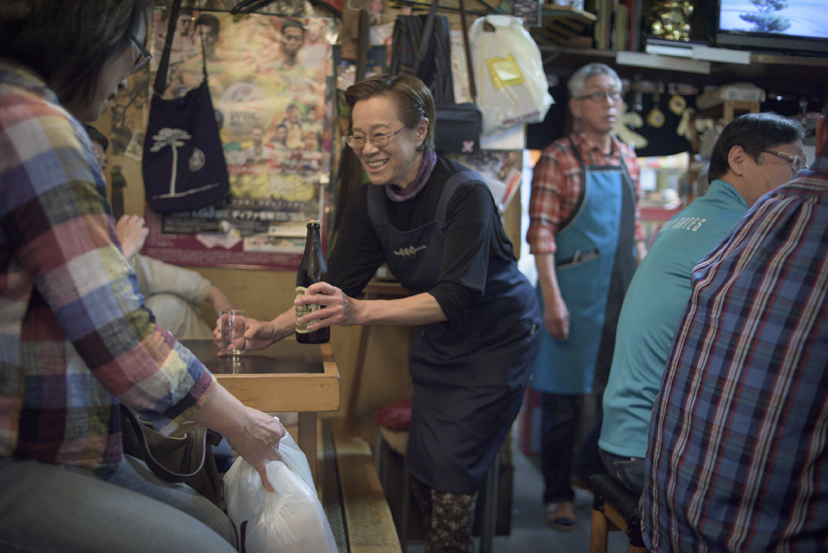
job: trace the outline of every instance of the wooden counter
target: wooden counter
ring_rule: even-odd
[[[299,344],[291,337],[278,342],[263,350],[246,352],[238,356],[218,357],[218,348],[212,339],[180,340],[216,377],[223,386],[246,405],[267,412],[297,411],[299,416],[297,443],[306,455],[315,480],[317,472],[317,411],[338,411],[340,403],[340,380],[339,373],[330,344],[312,345]]]

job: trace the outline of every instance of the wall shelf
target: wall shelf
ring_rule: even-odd
[[[749,64],[741,64],[712,62],[710,74],[680,72],[670,69],[673,60],[684,59],[656,54],[660,67],[642,67],[618,64],[616,60],[617,51],[548,46],[543,44],[540,49],[546,72],[565,80],[578,68],[590,62],[606,63],[616,69],[622,78],[638,78],[647,80],[678,81],[701,87],[708,85],[720,85],[736,82],[750,82],[769,92],[788,92],[821,94],[828,74],[828,58],[774,55],[753,53]]]

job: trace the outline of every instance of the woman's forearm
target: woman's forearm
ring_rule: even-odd
[[[295,308],[292,307],[287,310],[273,319],[270,323],[273,329],[273,342],[279,341],[291,335],[295,332]]]
[[[357,319],[357,324],[374,324],[379,323],[399,325],[421,325],[448,320],[436,299],[430,293],[423,293],[404,298],[391,300],[359,300],[360,306],[360,313]]]

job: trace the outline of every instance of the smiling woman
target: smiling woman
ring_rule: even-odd
[[[348,141],[371,181],[356,191],[345,212],[337,241],[328,259],[329,283],[315,283],[286,311],[270,322],[252,321],[244,338],[261,348],[292,333],[295,319],[312,331],[333,325],[380,324],[419,325],[419,333],[411,349],[409,366],[413,382],[412,417],[406,458],[412,477],[412,489],[426,521],[426,552],[465,553],[470,544],[476,493],[518,411],[539,345],[540,310],[530,285],[517,268],[512,246],[504,231],[493,197],[480,175],[433,152],[435,106],[430,91],[417,77],[380,75],[353,85],[344,94],[353,114]],[[388,301],[355,300],[381,264],[385,262],[411,296]],[[296,319],[294,307],[315,303],[321,308]]]

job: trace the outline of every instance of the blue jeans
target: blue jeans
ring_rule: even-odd
[[[612,477],[638,496],[642,495],[645,478],[645,459],[641,458],[625,456],[619,456],[600,449],[600,456],[607,470]]]
[[[141,461],[125,455],[126,460],[120,469],[104,478],[100,478],[87,471],[65,466],[11,458],[0,458],[0,550],[8,553],[27,551],[73,553],[154,552],[229,553],[234,552],[235,535],[229,518],[216,506],[186,485],[166,483],[157,479]]]

